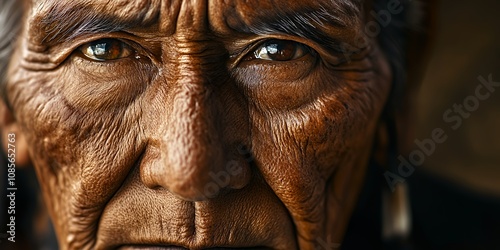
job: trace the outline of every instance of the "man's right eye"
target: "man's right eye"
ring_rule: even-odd
[[[117,39],[101,39],[83,45],[78,49],[82,54],[82,56],[88,59],[96,61],[107,61],[120,59],[128,57],[132,55],[134,51],[131,47],[122,41]]]

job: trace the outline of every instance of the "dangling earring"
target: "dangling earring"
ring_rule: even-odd
[[[392,191],[388,188],[384,188],[382,192],[382,235],[385,241],[408,241],[411,230],[411,210],[408,192],[408,187],[406,183],[399,183],[394,187],[394,191]]]
[[[411,209],[407,182],[399,182],[391,188],[387,185],[382,186],[382,233],[383,241],[392,249],[403,249],[408,243],[411,231]],[[388,166],[390,171],[397,174],[397,158],[398,154],[397,137],[397,132],[394,119],[386,119],[386,138],[388,138],[386,152]]]

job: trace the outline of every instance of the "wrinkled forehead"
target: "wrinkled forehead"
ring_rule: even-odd
[[[231,29],[249,31],[263,23],[269,23],[287,20],[301,22],[309,25],[327,23],[341,27],[346,27],[356,21],[360,14],[362,1],[356,0],[291,1],[287,0],[59,0],[34,0],[31,16],[31,23],[42,23],[52,25],[59,22],[74,23],[85,21],[92,23],[98,21],[104,17],[114,20],[116,25],[122,24],[133,25],[143,28],[153,26],[164,32],[171,33],[180,28],[198,29],[197,27],[209,27],[213,30],[222,32]]]

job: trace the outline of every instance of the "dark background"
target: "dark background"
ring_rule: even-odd
[[[471,112],[469,119],[464,119],[462,125],[456,130],[451,130],[452,123],[446,123],[443,119],[443,114],[455,104],[462,104],[466,97],[475,94],[475,89],[479,82],[476,77],[481,76],[487,78],[491,74],[494,81],[500,82],[500,1],[496,0],[443,0],[438,4],[439,8],[438,22],[434,46],[418,97],[417,120],[417,139],[429,138],[432,130],[439,127],[444,129],[448,137],[447,141],[437,146],[435,153],[429,156],[423,164],[423,168],[474,190],[495,196],[500,197],[500,87],[486,101],[480,101],[478,111]]]
[[[455,124],[447,122],[442,118],[445,112],[456,104],[462,104],[467,97],[475,94],[476,87],[480,84],[478,77],[482,76],[487,80],[490,74],[495,82],[500,82],[500,1],[492,0],[480,0],[476,1],[464,0],[443,0],[438,3],[438,16],[433,48],[417,98],[416,131],[415,139],[423,140],[431,137],[431,132],[436,128],[442,128],[448,137],[445,142],[436,146],[435,152],[427,157],[423,165],[415,170],[414,176],[410,177],[414,228],[413,227],[414,240],[419,249],[500,249],[500,87],[485,100],[480,102],[477,110],[470,112],[469,118],[462,120],[462,124],[455,131],[450,127]]]

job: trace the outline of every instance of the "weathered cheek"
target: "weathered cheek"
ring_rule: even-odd
[[[324,177],[320,175],[314,154],[313,136],[325,132],[316,130],[323,127],[316,123],[318,120],[308,115],[292,115],[288,117],[283,117],[267,119],[260,117],[256,121],[254,115],[254,128],[252,132],[253,148],[256,163],[265,180],[288,210],[301,237],[307,237],[309,241],[315,240],[309,237],[314,237],[320,234],[322,230],[321,222],[324,217],[324,199],[323,195],[326,183]],[[327,144],[327,141],[320,141],[317,145]]]
[[[26,138],[29,148],[30,156],[34,164],[42,190],[52,218],[54,219],[56,231],[60,233],[66,232],[65,225],[70,217],[70,209],[60,202],[69,198],[70,189],[68,188],[74,179],[75,169],[67,168],[61,168],[59,167],[75,160],[75,150],[67,150],[74,148],[71,142],[71,138],[67,132],[68,129],[61,129],[60,121],[64,119],[63,113],[61,109],[60,101],[54,98],[54,91],[51,91],[49,87],[52,83],[47,76],[44,77],[34,73],[18,70],[13,78],[15,81],[9,83],[7,87],[10,102],[15,112],[16,120],[21,127],[22,132]]]
[[[19,71],[20,78],[8,86],[9,96],[19,122],[30,146],[30,155],[34,163],[44,195],[60,238],[61,244],[70,245],[75,249],[80,249],[94,241],[95,225],[105,203],[119,187],[125,178],[140,152],[140,146],[137,125],[138,116],[133,107],[116,109],[112,112],[102,111],[87,112],[77,109],[64,97],[56,86],[63,84],[79,84],[75,80],[62,77],[56,73],[38,73]]]
[[[329,172],[335,167],[335,162],[347,145],[338,143],[342,140],[342,128],[326,116],[316,116],[316,114],[299,112],[283,117],[266,118],[260,117],[254,121],[253,148],[255,156],[263,173],[274,190],[283,195],[286,200],[301,206],[301,199],[309,199],[316,195],[312,191],[322,192],[318,189],[325,180],[326,166],[317,164],[325,162],[325,158],[335,160],[327,164]]]
[[[386,82],[380,85],[377,80],[362,82],[336,81],[339,85],[334,89],[325,89],[326,93],[304,108],[283,113],[275,112],[262,112],[255,110],[251,111],[253,148],[257,165],[267,182],[291,214],[301,239],[307,244],[312,244],[317,237],[325,233],[325,220],[329,217],[330,210],[342,216],[348,212],[341,209],[347,200],[335,200],[344,197],[345,185],[352,184],[355,190],[360,185],[358,173],[363,173],[371,146],[372,137],[385,97],[384,91],[388,91]],[[336,202],[337,210],[333,209],[330,203],[332,199]],[[379,92],[376,88],[383,88]]]
[[[54,76],[43,76],[39,74],[20,70],[17,75],[22,75],[26,77],[17,78],[17,81],[9,83],[8,87],[9,99],[15,111],[16,120],[19,123],[31,146],[31,156],[41,158],[39,159],[58,158],[57,162],[50,163],[53,165],[65,164],[74,161],[73,153],[63,154],[65,147],[72,148],[71,142],[72,140],[69,132],[74,129],[71,125],[72,120],[68,119],[70,114],[64,107],[61,100],[55,94],[56,91],[51,88],[55,80],[48,80]]]
[[[367,96],[353,94],[338,94],[333,97],[320,98],[306,108],[289,112],[284,115],[263,114],[258,112],[253,112],[253,146],[257,159],[262,159],[264,170],[270,173],[282,174],[278,179],[300,176],[297,180],[304,179],[318,178],[325,181],[340,164],[348,151],[366,142],[361,141],[371,132],[370,127],[375,124],[380,104],[376,104],[373,108],[365,109],[367,103],[374,100],[364,100]],[[294,169],[298,170],[296,175],[287,175]],[[267,165],[276,166],[271,169],[266,169]],[[350,100],[353,95],[359,100]],[[276,162],[277,158],[283,162]]]

